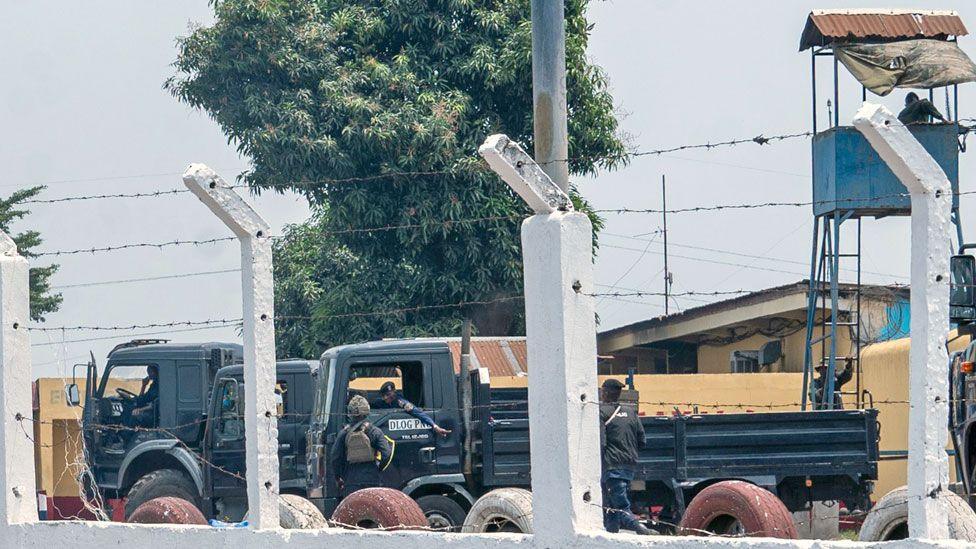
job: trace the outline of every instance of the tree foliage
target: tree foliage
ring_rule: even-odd
[[[23,208],[25,202],[38,195],[44,189],[43,185],[16,191],[5,199],[0,199],[0,230],[11,236],[18,248],[19,254],[31,259],[37,256],[31,251],[43,242],[38,231],[29,230],[12,235],[11,224],[26,217],[30,212]],[[52,293],[49,279],[58,269],[59,265],[54,264],[44,267],[33,267],[29,271],[30,316],[33,321],[43,321],[45,314],[57,311],[62,303],[61,293]]]
[[[311,324],[301,319],[279,325],[283,347],[289,354],[319,351],[323,345],[387,336],[455,333],[464,315],[472,316],[480,334],[508,335],[522,330],[521,303],[509,298],[522,292],[518,222],[527,209],[475,154],[486,135],[502,132],[532,148],[531,31],[529,0],[215,0],[215,23],[195,29],[180,41],[175,75],[165,85],[179,99],[210,114],[253,166],[242,178],[255,189],[293,190],[304,194],[316,213],[305,225],[291,227],[276,249],[278,314],[321,318]],[[621,164],[625,156],[605,76],[585,55],[590,26],[585,17],[586,0],[566,0],[567,54],[571,172],[582,175]],[[407,312],[400,309],[463,302],[481,304]],[[366,311],[398,313],[352,315]]]

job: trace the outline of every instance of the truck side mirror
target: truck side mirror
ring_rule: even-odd
[[[969,255],[956,255],[950,259],[950,321],[957,324],[967,324],[976,322],[976,273],[976,258]]]
[[[80,405],[80,399],[79,390],[77,384],[73,383],[65,386],[65,393],[67,405],[70,407],[76,407]]]

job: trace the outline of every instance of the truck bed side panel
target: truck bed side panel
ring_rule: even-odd
[[[714,478],[816,476],[858,476],[877,479],[877,411],[836,410],[811,412],[753,413],[642,418],[647,445],[639,454],[638,479],[666,482]],[[487,487],[529,485],[529,439],[527,411],[506,406],[495,407],[494,402],[486,424],[480,455],[483,484]]]

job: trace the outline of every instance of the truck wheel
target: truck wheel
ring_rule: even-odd
[[[707,487],[692,499],[680,522],[680,530],[683,535],[700,535],[717,534],[721,535],[794,539],[798,538],[796,527],[789,512],[785,506],[773,493],[752,484],[741,481],[723,481]]]
[[[279,494],[279,506],[280,526],[284,529],[319,529],[328,527],[327,522],[320,510],[310,501],[300,496],[292,494]]]
[[[142,524],[169,524],[192,525],[206,525],[207,521],[201,512],[192,502],[177,497],[161,497],[147,501],[134,510],[126,522]]]
[[[446,496],[440,495],[428,495],[416,499],[417,503],[426,516],[428,526],[433,529],[444,532],[459,532],[463,526],[467,513],[457,502]]]
[[[477,500],[469,512],[464,522],[463,533],[489,533],[506,532],[531,534],[533,530],[532,495],[530,491],[519,488],[501,488],[489,492]]]
[[[343,499],[334,512],[331,520],[337,526],[357,529],[361,528],[393,530],[406,529],[424,529],[427,525],[427,519],[417,503],[403,492],[387,488],[367,488],[354,492]]]
[[[167,496],[179,498],[190,502],[199,508],[200,504],[197,489],[193,481],[180,471],[172,469],[162,469],[148,473],[137,480],[128,491],[125,507],[125,516],[127,520],[139,506],[153,499]]]
[[[909,538],[908,525],[908,494],[907,487],[900,487],[888,493],[875,504],[866,516],[859,533],[859,541],[887,541]],[[976,515],[963,498],[951,492],[945,492],[941,495],[947,501],[950,539],[976,542]]]

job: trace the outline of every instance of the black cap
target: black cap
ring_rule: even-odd
[[[381,395],[384,395],[392,391],[395,391],[395,385],[392,381],[387,381],[381,385],[380,392]]]
[[[602,386],[604,389],[615,390],[622,390],[625,386],[623,383],[616,379],[610,378],[605,381]]]

